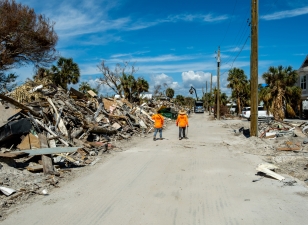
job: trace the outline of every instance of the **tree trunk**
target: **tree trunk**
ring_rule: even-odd
[[[241,108],[240,97],[237,97],[238,113],[239,116],[241,113]]]
[[[275,120],[280,121],[282,121],[284,119],[283,102],[284,91],[280,88],[278,88],[278,93],[274,101],[274,110],[273,115]]]

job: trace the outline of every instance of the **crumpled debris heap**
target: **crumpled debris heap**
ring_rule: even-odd
[[[92,165],[99,161],[101,154],[117,148],[116,143],[120,140],[127,140],[135,136],[143,137],[153,131],[153,122],[150,116],[159,109],[173,116],[180,108],[168,101],[144,101],[142,105],[133,104],[125,99],[105,98],[99,98],[92,90],[85,94],[72,88],[68,91],[56,86],[46,78],[40,80],[29,80],[23,85],[18,87],[12,92],[0,95],[0,198],[2,207],[7,207],[17,199],[27,198],[26,195],[41,194],[50,185],[57,186],[60,178],[69,176],[69,172],[73,169],[78,169],[83,166]],[[171,118],[166,118],[166,123],[171,122]]]

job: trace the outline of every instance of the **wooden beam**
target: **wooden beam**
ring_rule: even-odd
[[[47,138],[44,134],[40,133],[39,135],[38,133],[38,137],[40,141],[41,147],[42,148],[48,148],[49,147],[48,144]]]
[[[44,174],[54,174],[54,170],[53,166],[52,157],[51,155],[42,155],[42,159],[43,169]]]
[[[31,172],[39,172],[43,171],[43,166],[41,165],[37,165],[35,166],[30,166],[26,167],[27,170]]]
[[[42,116],[38,113],[40,112],[37,112],[24,105],[13,99],[9,97],[2,94],[0,94],[0,98],[5,101],[10,103],[19,108],[23,110],[28,111],[32,114],[38,117],[40,117]]]
[[[37,123],[41,126],[47,131],[54,136],[57,136],[57,134],[56,134],[44,124],[39,121],[40,120],[35,119]],[[62,139],[60,137],[59,139],[61,142],[62,143],[66,146],[69,146],[69,144]]]
[[[4,158],[17,158],[24,157],[29,155],[28,153],[22,152],[16,151],[18,152],[10,152],[0,153],[0,159],[1,157]]]

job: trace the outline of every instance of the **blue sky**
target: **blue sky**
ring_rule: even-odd
[[[216,52],[219,45],[221,52],[221,78],[220,82],[222,91],[229,95],[231,91],[227,87],[227,81],[228,70],[234,67],[242,68],[250,78],[250,29],[248,25],[250,18],[251,0],[222,0],[218,1],[202,0],[179,1],[171,0],[71,0],[58,0],[48,1],[26,0],[21,1],[15,0],[34,9],[37,13],[41,13],[56,23],[55,29],[59,37],[57,48],[61,56],[73,59],[79,66],[81,70],[81,81],[87,81],[94,85],[96,79],[102,76],[96,66],[103,60],[113,69],[117,62],[130,61],[138,70],[135,76],[144,78],[150,83],[151,91],[154,85],[165,83],[175,90],[175,95],[181,94],[185,96],[190,96],[188,90],[192,84],[197,90],[200,97],[207,80],[209,88],[211,72],[213,76],[213,86],[216,86],[217,74]],[[291,66],[295,69],[299,68],[308,53],[308,31],[307,27],[308,15],[308,0],[259,0],[259,77],[268,70],[269,66]],[[33,75],[33,68],[30,66],[16,71],[21,82]],[[113,93],[106,87],[101,87],[101,93],[110,95]]]

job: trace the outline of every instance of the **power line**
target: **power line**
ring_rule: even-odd
[[[232,61],[232,65],[231,63],[230,67],[232,70],[234,63],[240,54],[243,50],[250,36],[248,36],[245,41],[240,50],[234,58],[233,60],[231,59],[231,55],[235,55],[231,54],[230,55],[225,62],[225,63],[222,62],[221,64],[227,64],[231,62]],[[245,34],[247,30],[248,26],[244,29],[242,30],[244,22],[244,20],[239,31],[235,39],[236,40],[239,34],[240,34],[239,38],[235,46],[235,48],[237,48],[239,43],[241,43],[243,38],[245,37]],[[275,6],[278,1],[279,0],[275,0],[274,2],[268,9],[265,13],[266,14]],[[223,72],[222,75],[226,73],[229,70],[227,70]],[[246,18],[247,16],[250,13],[247,13]],[[249,19],[247,19],[247,22],[249,22]],[[250,26],[250,23],[249,24]]]
[[[235,48],[237,48],[238,47],[240,43],[242,43],[243,38],[246,36],[247,35],[245,35],[249,26],[249,19],[247,19],[246,22],[247,24],[248,22],[248,26],[246,25],[245,24],[245,20],[243,20],[243,24],[242,22],[241,27],[238,32],[235,39],[234,38]],[[236,53],[234,50],[234,55],[232,52],[229,56],[225,61],[226,61],[225,64],[227,64],[233,60],[229,58],[236,56],[235,55]],[[245,17],[246,19],[248,15],[247,13]]]
[[[242,47],[240,51],[240,53],[239,51],[236,57],[235,57],[232,63],[231,68],[232,68],[235,61],[239,55],[242,51],[247,42],[247,40],[248,40],[250,36],[248,36],[245,41],[245,42]]]
[[[234,12],[237,4],[237,0],[236,0],[235,4],[233,8],[232,15],[227,28],[224,36],[222,40],[220,45],[219,45],[220,47],[223,42],[226,36],[226,35],[228,32],[231,22],[233,18]]]
[[[278,0],[275,0],[274,4],[269,7],[269,9],[264,13],[266,14],[275,6]]]

